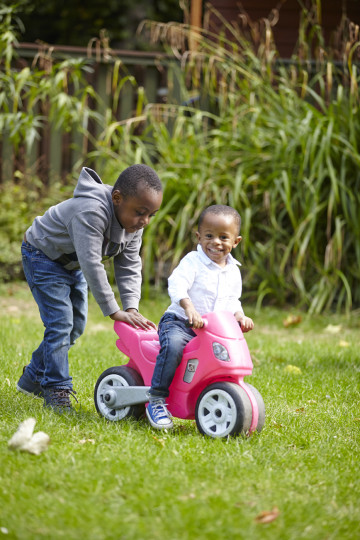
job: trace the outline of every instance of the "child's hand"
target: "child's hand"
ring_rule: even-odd
[[[180,300],[180,305],[184,310],[190,326],[194,328],[199,328],[203,327],[204,323],[202,318],[201,316],[196,310],[193,304],[190,299],[191,298],[185,298]]]
[[[190,308],[185,309],[185,313],[189,321],[190,326],[194,328],[199,328],[203,327],[204,323],[204,322],[200,314],[193,308],[188,307]]]
[[[110,315],[110,319],[125,322],[131,325],[136,328],[139,327],[145,330],[151,329],[152,328],[156,330],[157,328],[155,324],[147,319],[137,311],[131,308],[129,310],[125,311],[120,310]]]
[[[237,314],[235,314],[236,319],[239,323],[241,327],[242,332],[245,333],[253,329],[254,328],[254,324],[252,319],[248,317],[241,314],[242,315],[237,316]]]

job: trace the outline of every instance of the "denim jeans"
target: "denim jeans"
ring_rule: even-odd
[[[174,314],[169,312],[164,314],[159,323],[159,330],[160,351],[157,357],[151,383],[150,395],[154,396],[165,397],[169,396],[169,388],[175,374],[177,368],[181,361],[184,348],[189,341],[196,335],[192,329],[185,326],[185,321],[179,318]]]
[[[33,352],[30,364],[27,369],[30,376],[35,382],[39,382],[42,387],[49,387],[72,388],[72,379],[69,374],[68,353],[69,349],[83,332],[85,328],[87,316],[87,283],[81,270],[66,270],[63,266],[47,257],[44,253],[27,242],[23,242],[21,247],[23,267],[26,279],[39,309],[41,318],[45,328],[44,337],[39,347]]]

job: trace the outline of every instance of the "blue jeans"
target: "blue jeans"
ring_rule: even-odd
[[[179,318],[174,314],[169,312],[164,314],[159,323],[159,330],[160,351],[157,357],[151,383],[150,396],[168,397],[170,385],[173,379],[177,368],[181,361],[184,349],[187,343],[196,335],[192,329],[185,326],[185,321]]]
[[[60,264],[48,258],[44,253],[27,242],[23,242],[21,247],[23,267],[26,279],[39,309],[41,318],[45,328],[44,337],[39,347],[33,352],[30,364],[27,369],[30,376],[34,381],[40,383],[42,387],[49,387],[72,388],[72,379],[69,374],[68,351],[78,337],[84,332],[87,316],[87,283],[81,270],[67,270]]]

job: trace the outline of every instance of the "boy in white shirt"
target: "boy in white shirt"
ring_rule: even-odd
[[[233,312],[244,333],[254,328],[253,320],[245,316],[240,300],[242,289],[241,275],[238,267],[239,263],[232,257],[231,252],[241,241],[240,231],[241,217],[234,208],[223,205],[214,205],[208,207],[201,213],[196,234],[199,242],[197,251],[192,251],[183,258],[168,279],[168,291],[172,302],[161,319],[159,325],[159,339],[161,348],[157,358],[149,393],[150,398],[146,413],[151,425],[159,430],[174,427],[164,399],[169,396],[169,388],[182,357],[184,347],[196,334],[184,324],[188,321],[193,328],[203,327],[202,315],[209,312],[225,310]]]

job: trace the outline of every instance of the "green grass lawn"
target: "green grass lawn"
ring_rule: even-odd
[[[94,384],[103,370],[126,361],[116,347],[111,321],[104,319],[94,302],[90,301],[89,322],[85,333],[70,353],[71,370],[80,403],[79,412],[73,416],[59,416],[42,408],[42,401],[17,393],[16,383],[33,350],[40,341],[43,332],[36,306],[25,285],[0,287],[0,356],[1,360],[0,435],[0,537],[26,540],[37,539],[203,539],[350,539],[360,538],[360,488],[359,455],[360,407],[360,318],[357,312],[349,318],[336,316],[304,318],[300,324],[285,328],[282,322],[290,313],[267,308],[256,314],[251,308],[245,311],[255,319],[255,330],[246,336],[254,364],[253,376],[247,378],[262,394],[266,407],[266,421],[263,431],[248,438],[213,440],[200,436],[194,421],[175,420],[175,429],[168,433],[152,431],[146,420],[109,423],[97,415],[93,400]],[[51,438],[50,449],[38,456],[8,450],[7,442],[22,421],[29,417],[36,418],[35,431],[44,430]],[[142,303],[142,312],[157,323],[168,301],[164,294]],[[262,524],[259,514],[273,511],[273,521]]]

